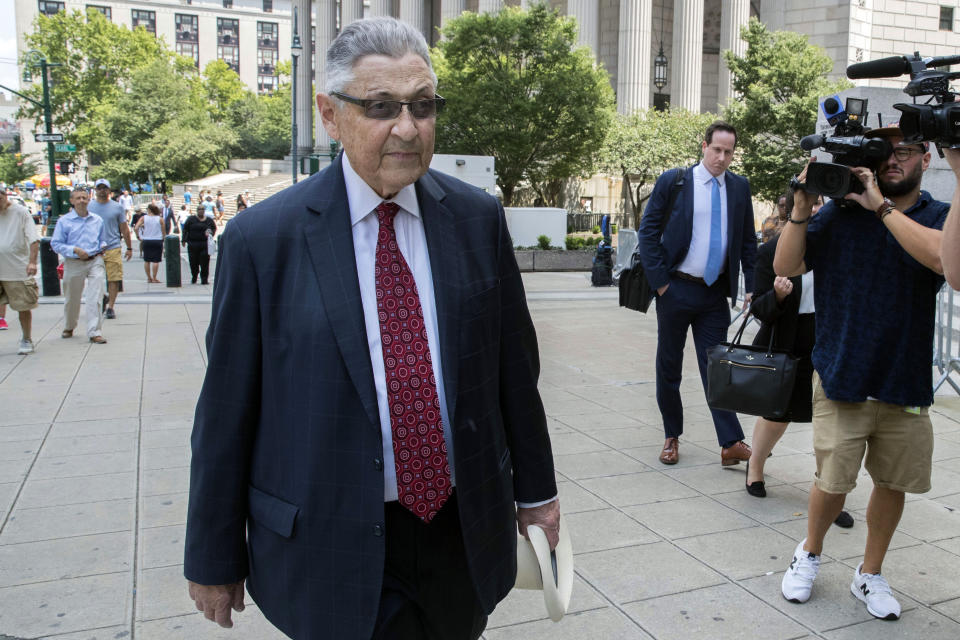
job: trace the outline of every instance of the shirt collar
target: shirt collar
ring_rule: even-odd
[[[347,154],[343,153],[341,158],[351,220],[351,226],[355,226],[384,201],[356,172],[350,164]],[[419,208],[414,183],[402,188],[389,202],[394,202],[403,210],[419,218]]]
[[[709,184],[710,180],[714,177],[704,165],[701,161],[693,169],[696,182],[700,184]],[[721,188],[725,186],[725,177],[726,171],[719,176],[716,177]]]

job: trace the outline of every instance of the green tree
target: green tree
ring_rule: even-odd
[[[446,153],[464,153],[494,156],[504,204],[510,205],[517,185],[526,180],[548,203],[558,181],[593,172],[601,143],[612,116],[614,100],[607,73],[594,63],[591,53],[584,47],[576,48],[576,22],[539,3],[528,11],[508,7],[496,14],[465,14],[449,23],[432,55],[447,107],[437,124],[437,150]]]
[[[39,171],[37,163],[26,159],[26,156],[19,152],[19,146],[15,143],[3,147],[2,151],[0,151],[0,181],[10,184],[22,182]]]
[[[214,122],[223,123],[228,121],[229,109],[233,103],[243,98],[249,91],[237,74],[223,60],[214,60],[207,64],[203,72],[203,86],[208,104],[208,109]]]
[[[117,98],[116,106],[104,120],[103,134],[94,141],[91,150],[103,160],[97,174],[119,182],[142,181],[152,178],[162,183],[186,180],[226,167],[230,149],[237,137],[227,125],[215,123],[204,105],[206,89],[185,66],[159,61],[132,73],[126,91]]]
[[[735,170],[741,172],[750,180],[752,192],[756,196],[772,201],[785,190],[791,176],[801,171],[807,157],[799,145],[801,137],[815,132],[817,117],[818,99],[838,92],[853,85],[844,80],[830,81],[827,77],[834,63],[821,48],[809,43],[806,35],[783,31],[770,32],[755,18],[741,29],[741,37],[748,45],[745,55],[740,58],[728,50],[722,54],[733,76],[733,86],[738,98],[730,103],[724,116],[738,131],[738,151]]]
[[[161,40],[141,28],[133,31],[109,21],[95,9],[85,13],[75,10],[71,12],[60,12],[52,16],[39,15],[35,20],[33,32],[25,36],[27,48],[40,50],[49,62],[62,65],[50,70],[53,119],[58,130],[67,134],[70,141],[85,149],[101,134],[104,119],[109,116],[132,73],[157,61],[171,62],[172,55]],[[22,116],[34,118],[39,123],[43,116],[42,110],[30,103],[24,102],[21,111]],[[42,101],[42,84],[38,79],[23,93],[38,101]]]
[[[644,202],[649,198],[652,186],[658,176],[668,169],[694,163],[700,156],[704,130],[716,117],[711,113],[695,113],[680,109],[666,111],[652,110],[637,110],[629,115],[617,115],[608,132],[601,151],[600,170],[621,176],[624,184],[624,195],[629,212],[634,216],[634,228],[638,225]]]
[[[270,94],[258,95],[249,92],[231,103],[227,110],[227,120],[237,137],[235,148],[235,157],[280,159],[290,152],[291,144],[291,87],[289,80],[291,65],[287,60],[277,64],[277,73],[281,78],[281,82],[276,91]]]

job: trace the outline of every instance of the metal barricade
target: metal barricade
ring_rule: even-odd
[[[936,366],[941,375],[934,384],[934,394],[947,381],[959,395],[960,386],[952,377],[954,373],[960,373],[960,336],[955,335],[958,330],[954,324],[957,313],[957,305],[955,301],[954,290],[945,284],[938,293],[936,305],[936,318],[933,365]]]

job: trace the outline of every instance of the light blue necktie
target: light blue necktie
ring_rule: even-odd
[[[723,265],[722,228],[721,213],[721,200],[720,187],[717,178],[713,177],[711,181],[712,185],[711,220],[709,250],[703,278],[707,285],[712,285],[718,278]]]

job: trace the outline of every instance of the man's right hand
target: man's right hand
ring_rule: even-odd
[[[74,253],[78,259],[85,260],[89,258],[89,254],[79,247],[74,247]]]
[[[231,608],[239,613],[244,610],[244,580],[232,584],[222,585],[201,585],[188,580],[189,596],[193,599],[198,610],[203,612],[205,617],[209,620],[214,621],[222,627],[230,629],[233,625],[231,618]]]
[[[661,296],[666,292],[670,285],[669,284],[669,283],[657,289],[657,292],[658,296]]]

